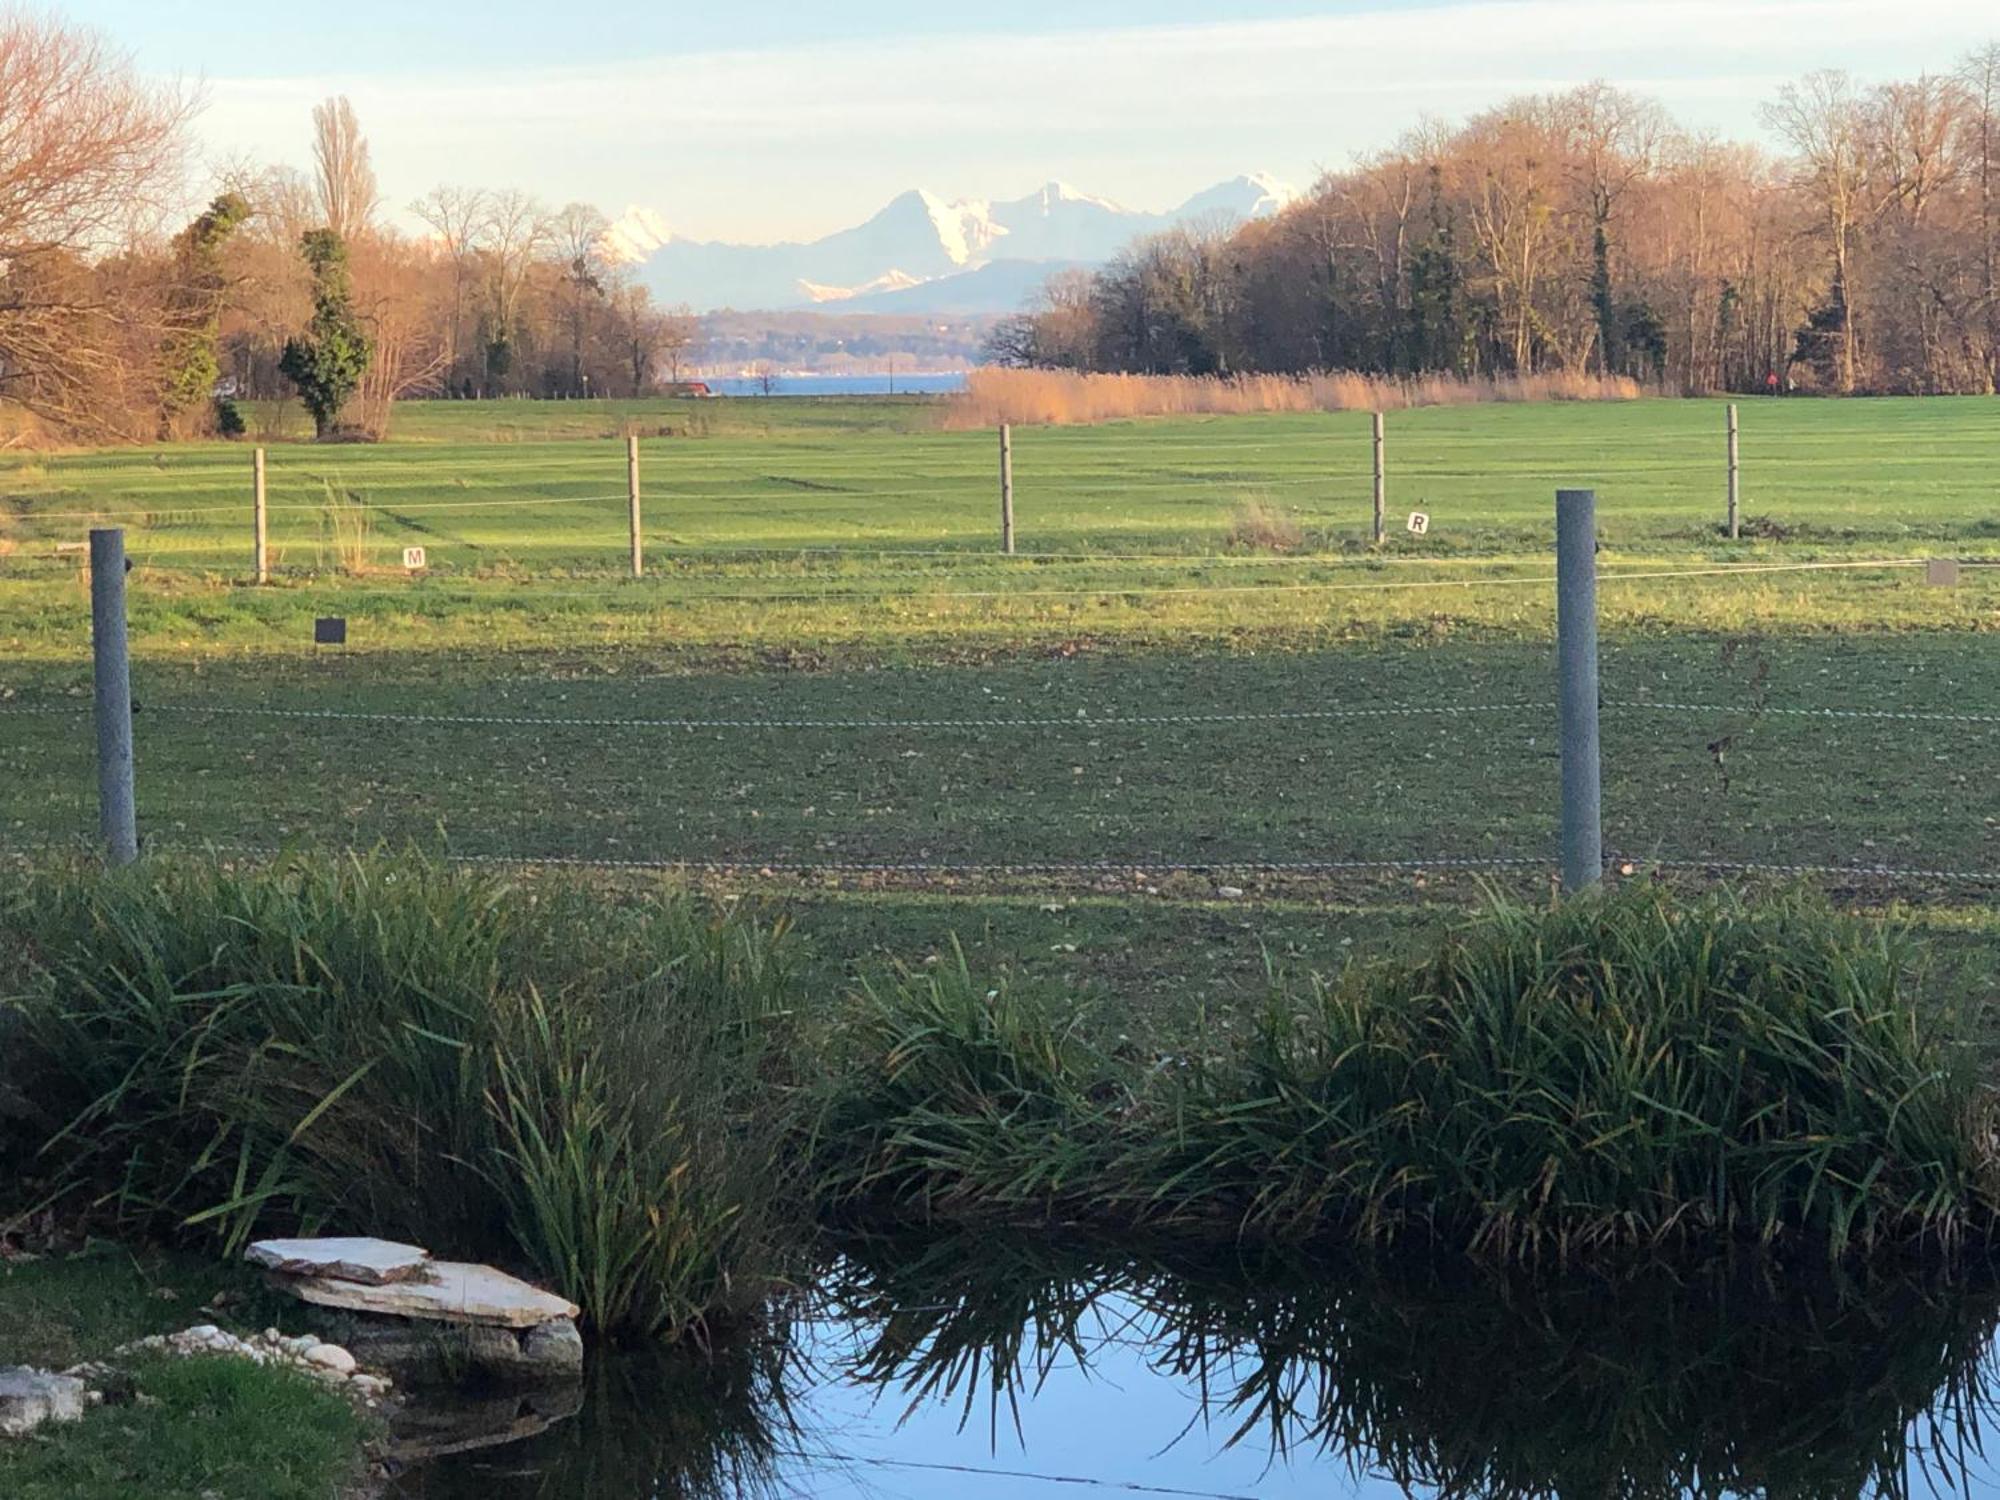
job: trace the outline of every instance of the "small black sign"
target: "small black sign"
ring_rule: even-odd
[[[347,623],[344,617],[322,617],[315,620],[314,631],[314,640],[317,645],[345,645],[347,637]]]

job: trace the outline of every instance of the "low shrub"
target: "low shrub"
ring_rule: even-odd
[[[945,1218],[1001,1218],[1292,1242],[1330,1236],[1378,1243],[1420,1240],[1499,1259],[1529,1259],[1584,1250],[1749,1243],[1835,1255],[1893,1245],[1951,1246],[1991,1230],[1996,1194],[1993,1100],[1978,1076],[1965,1011],[1918,995],[1909,947],[1897,931],[1839,914],[1805,893],[1752,902],[1724,893],[1684,903],[1660,887],[1643,884],[1534,911],[1497,904],[1420,959],[1358,967],[1336,981],[1273,1000],[1247,1042],[1142,1064],[1085,1049],[1068,1014],[936,978],[869,997],[851,1037],[862,1050],[831,1094],[819,1160],[830,1200]]]
[[[412,857],[299,858],[254,870],[190,861],[32,876],[0,905],[0,949],[13,949],[6,982],[20,1035],[8,1072],[34,1079],[40,1117],[67,1121],[39,1152],[71,1192],[128,1227],[206,1231],[232,1252],[257,1233],[295,1229],[377,1233],[517,1266],[560,1288],[601,1328],[663,1334],[755,1304],[782,1265],[796,1212],[782,1212],[785,1121],[766,1085],[766,1061],[787,1002],[788,964],[782,929],[677,900],[615,905],[580,883],[544,879],[525,885]]]

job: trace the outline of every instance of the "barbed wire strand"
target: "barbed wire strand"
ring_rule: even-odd
[[[693,591],[651,598],[661,607],[696,607],[715,604],[830,604],[848,602],[976,602],[1060,598],[1143,598],[1240,595],[1279,596],[1304,593],[1386,593],[1424,589],[1554,586],[1555,574],[1514,578],[1476,578],[1223,585],[1155,586],[1111,583],[1088,587],[963,590],[910,589],[904,591],[839,589],[732,592]],[[1915,567],[1924,566],[1924,558],[1844,563],[1811,563],[1732,566],[1599,575],[1600,585],[1687,578]],[[606,583],[583,588],[565,584],[545,585],[532,581],[514,586],[533,588],[543,595],[605,595]],[[425,585],[438,592],[485,587],[476,581],[433,577]],[[610,587],[655,591],[663,580],[659,578],[619,581]]]
[[[1553,703],[1501,703],[1462,705],[1389,705],[1330,709],[1140,714],[1090,714],[1082,711],[1070,716],[1011,716],[909,719],[883,718],[789,718],[607,717],[469,714],[463,715],[172,703],[146,706],[151,713],[340,721],[481,726],[704,729],[962,729],[1125,726],[1347,720],[1431,716],[1450,717],[1494,713],[1556,711]],[[88,709],[51,707],[39,711],[89,713]],[[0,712],[14,711],[0,704]]]
[[[1552,859],[1514,856],[1344,860],[1293,860],[1152,858],[967,862],[918,859],[797,859],[609,856],[444,850],[437,855],[450,863],[478,866],[668,872],[876,875],[909,874],[947,877],[1063,875],[1116,876],[1231,873],[1280,875],[1410,871],[1417,872],[1518,868],[1553,869]],[[156,852],[237,854],[265,858],[278,857],[288,851],[275,846],[225,842],[147,840],[143,847]]]
[[[1645,868],[1695,870],[1734,873],[1874,879],[1921,880],[1959,884],[2000,884],[2000,870],[1964,870],[1906,867],[1881,864],[1857,865],[1747,861],[1716,858],[1678,857],[1666,859],[1635,855],[1607,857],[1608,865],[1628,864]]]
[[[349,504],[345,508],[392,514],[423,512],[523,508],[627,501],[628,495],[623,491],[598,495],[408,503],[372,502],[357,505]],[[188,507],[162,506],[124,510],[53,512],[26,512],[14,517],[15,521],[66,520],[121,520],[226,515],[248,517],[254,514],[254,505],[247,501],[237,505]],[[267,514],[305,513],[321,515],[344,508],[341,504],[282,503],[266,505]]]
[[[1556,712],[1556,705],[1545,700],[1470,704],[1393,704],[1322,709],[1233,712],[1211,710],[1152,713],[1093,713],[1082,709],[1071,715],[905,718],[869,717],[804,718],[800,717],[588,716],[418,713],[366,710],[308,709],[197,703],[146,703],[140,711],[158,715],[270,718],[290,720],[471,726],[706,729],[980,729],[1094,727],[1331,721]],[[2000,715],[1917,710],[1863,709],[1609,699],[1600,705],[1607,710],[1988,725],[2000,725]],[[93,709],[81,704],[20,704],[0,702],[0,715],[87,716]]]
[[[1480,870],[1554,870],[1554,858],[1511,856],[1356,860],[1152,859],[1065,861],[966,862],[919,860],[809,860],[752,858],[632,857],[444,851],[437,854],[449,863],[476,866],[666,873],[829,875],[921,875],[950,878],[1056,875],[1115,877],[1235,874],[1287,876],[1461,872]],[[1956,884],[2000,885],[2000,871],[1902,866],[1735,860],[1716,857],[1670,857],[1611,853],[1606,856],[1607,870],[1620,867],[1876,880],[1916,880]],[[218,841],[147,840],[142,845],[148,852],[277,858],[312,846],[281,847]],[[17,859],[48,852],[89,853],[90,840],[83,839],[0,846],[0,854]],[[358,851],[344,846],[336,851],[348,855]]]

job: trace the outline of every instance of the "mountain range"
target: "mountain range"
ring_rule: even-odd
[[[926,313],[1004,313],[1018,309],[1053,269],[1103,264],[1136,238],[1182,224],[1230,225],[1274,214],[1297,196],[1292,188],[1259,173],[1219,183],[1165,213],[1134,211],[1055,181],[1023,198],[1008,200],[946,199],[920,189],[904,193],[859,225],[811,241],[757,245],[693,240],[675,235],[659,213],[632,208],[607,233],[605,248],[612,259],[637,267],[641,279],[666,305],[686,304],[698,311],[816,307],[826,311]]]

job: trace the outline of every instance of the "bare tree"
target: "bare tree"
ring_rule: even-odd
[[[669,381],[675,385],[682,383],[685,364],[700,344],[702,336],[702,324],[687,304],[683,303],[663,313],[658,359],[666,365]]]
[[[122,389],[132,378],[150,379],[146,362],[132,359],[133,307],[117,294],[139,295],[137,287],[116,285],[116,271],[93,273],[91,260],[131,220],[135,206],[156,202],[178,185],[186,125],[196,101],[178,88],[147,83],[94,32],[17,11],[0,15],[0,393],[72,431],[120,431],[140,416]]]
[[[1987,392],[2000,389],[2000,42],[1979,49],[1964,61],[1960,76],[1968,103],[1968,149],[1976,185]]]
[[[1868,164],[1864,108],[1846,73],[1823,69],[1781,89],[1776,100],[1764,110],[1766,121],[1786,138],[1800,157],[1801,184],[1812,196],[1820,213],[1832,260],[1832,278],[1824,323],[1817,336],[1836,345],[1839,390],[1850,394],[1857,386],[1858,337],[1852,258],[1853,238],[1865,211]]]
[[[517,334],[521,297],[536,256],[548,241],[550,229],[549,215],[541,202],[520,190],[510,189],[488,194],[487,211],[480,239],[488,271],[488,331],[485,364],[489,379],[502,378],[511,364],[513,344]]]
[[[412,205],[412,211],[432,230],[451,271],[451,295],[445,354],[447,379],[456,379],[464,345],[463,339],[467,294],[475,269],[475,257],[489,224],[489,196],[482,190],[440,186]]]
[[[1654,102],[1628,94],[1599,81],[1577,88],[1556,101],[1559,126],[1567,137],[1567,153],[1584,202],[1591,235],[1591,297],[1599,371],[1607,374],[1622,365],[1621,338],[1612,293],[1613,220],[1622,199],[1635,184],[1650,177],[1669,129],[1665,112]]]
[[[366,140],[361,134],[355,112],[345,95],[325,100],[313,110],[313,157],[322,223],[345,242],[352,244],[369,230],[381,202]]]
[[[569,392],[573,395],[588,394],[584,375],[584,350],[589,334],[590,311],[596,302],[602,300],[607,266],[602,244],[610,223],[600,211],[587,204],[571,202],[557,214],[551,225],[551,238],[562,265],[567,291],[570,350]]]
[[[442,251],[413,244],[390,232],[370,236],[356,249],[354,265],[358,311],[368,331],[374,354],[356,392],[360,429],[376,440],[386,437],[395,401],[410,395],[434,393],[449,369],[446,353],[447,322],[442,305],[447,290],[435,272]]]

